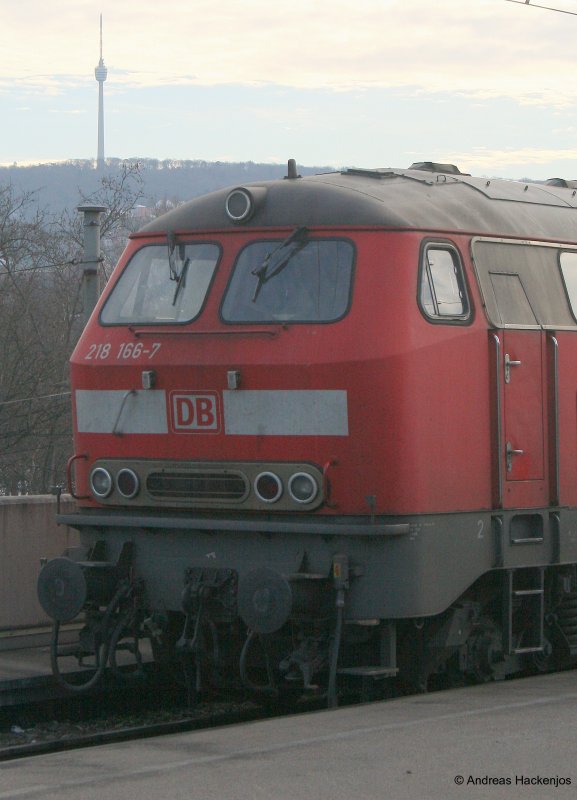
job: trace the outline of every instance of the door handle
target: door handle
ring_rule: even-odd
[[[524,455],[524,451],[520,449],[514,449],[511,442],[507,442],[506,449],[506,466],[507,472],[512,472],[512,466],[513,456],[519,456]]]
[[[504,357],[504,365],[505,379],[505,383],[510,383],[511,374],[509,369],[512,367],[519,366],[523,363],[519,360],[512,360],[507,352]]]

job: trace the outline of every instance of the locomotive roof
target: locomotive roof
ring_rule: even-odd
[[[246,225],[261,228],[273,227],[374,226],[390,228],[434,230],[573,242],[577,241],[577,184],[557,179],[547,184],[470,177],[445,164],[446,171],[431,171],[426,162],[417,169],[348,169],[344,171],[251,184],[239,188],[258,193],[260,199],[254,214]],[[137,234],[242,228],[243,224],[234,223],[227,215],[225,205],[232,188],[226,188],[194,199],[149,223]]]

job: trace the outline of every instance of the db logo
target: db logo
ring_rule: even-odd
[[[171,393],[172,424],[174,432],[218,432],[220,427],[218,409],[218,397],[216,393],[208,393]]]

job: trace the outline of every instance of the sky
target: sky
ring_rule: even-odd
[[[515,178],[577,177],[577,0],[530,0],[576,14],[550,11],[507,0],[205,0],[49,0],[0,0],[0,164],[24,164],[96,157],[98,85],[93,72],[99,58],[99,14],[103,14],[103,58],[109,74],[104,87],[106,157],[285,163],[289,157],[306,166],[408,167],[414,160],[450,161],[471,174]]]

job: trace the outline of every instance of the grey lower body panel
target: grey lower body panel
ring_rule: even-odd
[[[334,555],[345,554],[350,561],[351,579],[346,602],[346,616],[350,619],[398,619],[431,616],[443,612],[485,573],[495,570],[577,563],[577,509],[539,510],[478,512],[372,519],[323,518],[243,519],[154,515],[137,516],[114,512],[62,515],[58,521],[78,528],[84,545],[89,546],[100,539],[106,541],[107,557],[114,561],[126,540],[134,543],[134,573],[145,581],[147,600],[152,609],[180,610],[181,593],[187,568],[231,568],[241,576],[262,566],[286,575],[302,572],[330,576]]]

